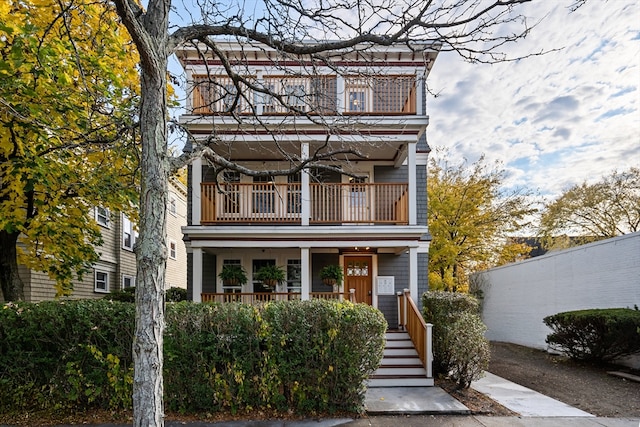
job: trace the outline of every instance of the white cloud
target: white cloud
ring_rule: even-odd
[[[547,15],[526,39],[509,47],[511,55],[521,55],[542,50],[563,49],[551,53],[514,62],[490,65],[474,65],[465,63],[453,53],[444,53],[439,56],[429,78],[429,88],[440,96],[429,98],[428,107],[431,120],[428,135],[431,146],[449,146],[453,155],[473,161],[484,152],[489,161],[502,160],[509,175],[509,185],[523,185],[553,197],[569,186],[586,180],[593,181],[612,171],[640,165],[640,3],[619,0],[605,2],[590,1],[572,14],[567,8],[574,0],[531,4],[519,9],[534,22]]]

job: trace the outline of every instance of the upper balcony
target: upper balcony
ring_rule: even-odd
[[[333,75],[302,76],[282,75],[256,76],[246,76],[240,81],[236,83],[226,76],[192,75],[193,82],[191,104],[188,109],[192,115],[246,115],[269,116],[295,115],[326,116],[344,115],[375,116],[415,115],[419,113],[418,90],[420,80],[414,75],[339,76]]]

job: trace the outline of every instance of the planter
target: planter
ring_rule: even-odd
[[[330,286],[334,286],[337,284],[337,280],[333,278],[324,278],[322,280],[324,284]]]

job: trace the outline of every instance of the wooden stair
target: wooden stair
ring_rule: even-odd
[[[386,334],[386,342],[383,359],[379,367],[370,378],[367,383],[368,388],[381,387],[417,387],[434,386],[433,378],[428,378],[426,371],[421,362],[410,338],[407,332],[400,331],[388,331]]]

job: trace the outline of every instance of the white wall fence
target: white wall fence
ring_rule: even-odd
[[[486,336],[489,340],[513,343],[535,348],[547,349],[545,339],[551,330],[541,321],[545,317],[559,312],[593,308],[640,307],[640,232],[638,232],[533,258],[481,272],[478,278],[484,294],[483,319],[488,328]],[[638,365],[637,357],[632,365]]]

